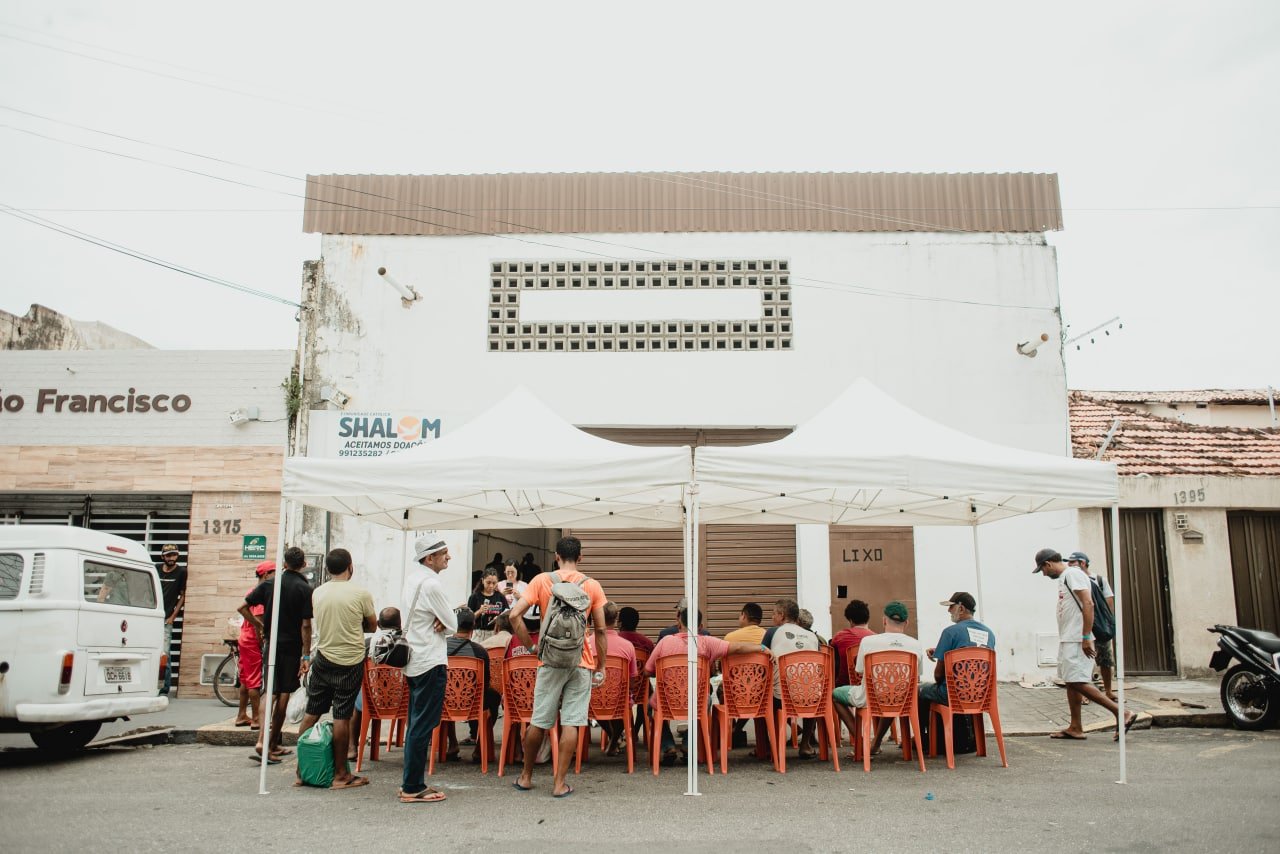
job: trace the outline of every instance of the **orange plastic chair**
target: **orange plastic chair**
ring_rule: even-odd
[[[983,715],[990,716],[1003,767],[1008,767],[998,709],[995,650],[982,647],[952,649],[944,655],[944,668],[948,700],[947,704],[932,703],[931,724],[935,720],[942,724],[948,769],[955,769],[953,719],[957,715],[972,715],[978,756],[986,756],[986,738]],[[937,756],[937,725],[930,725],[930,757]]]
[[[732,721],[740,719],[763,721],[774,768],[778,768],[777,736],[772,697],[773,671],[772,655],[764,652],[727,655],[722,661],[723,689],[723,702],[714,706],[718,725],[721,772],[727,775],[727,760],[729,752]],[[761,748],[758,726],[757,731],[757,756]]]
[[[366,659],[364,672],[362,678],[363,706],[357,752],[356,771],[362,770],[365,747],[371,727],[373,736],[370,748],[370,760],[379,761],[379,741],[382,721],[389,721],[386,744],[386,749],[390,750],[398,726],[402,736],[408,722],[410,694],[408,683],[401,668],[384,665],[377,665],[370,659]]]
[[[682,653],[660,657],[655,665],[656,685],[653,728],[649,733],[649,746],[654,776],[659,774],[661,727],[674,720],[688,720],[690,716],[688,706],[688,665],[687,654]],[[710,732],[710,716],[708,712],[709,686],[709,669],[707,660],[699,655],[698,664],[698,703],[697,716],[700,739],[709,774],[714,775],[712,747]]]
[[[541,661],[534,655],[521,655],[504,660],[503,688],[504,720],[499,757],[498,776],[502,777],[509,755],[514,762],[515,747],[526,726],[531,724],[536,677]],[[557,725],[549,730],[553,773],[558,769],[559,755],[559,733]]]
[[[443,760],[447,749],[446,727],[454,726],[455,722],[477,720],[481,764],[481,773],[487,773],[490,751],[488,720],[488,711],[485,707],[484,661],[470,656],[449,656],[444,700],[439,724],[433,733],[428,770],[428,775],[433,775],[437,754]]]
[[[593,687],[590,697],[588,717],[595,721],[616,720],[624,723],[630,720],[631,711],[630,696],[631,692],[629,660],[608,653],[605,664],[605,679],[601,686]],[[590,725],[581,728],[576,755],[575,773],[580,773],[583,760],[589,751]],[[634,771],[634,748],[633,739],[627,738],[628,774]]]
[[[788,719],[802,720],[812,718],[820,720],[823,726],[819,730],[820,756],[825,760],[829,751],[835,771],[839,771],[838,751],[835,747],[835,717],[831,704],[831,694],[834,682],[833,658],[823,651],[800,650],[782,655],[776,661],[780,684],[782,708],[779,719],[779,740],[785,744],[784,722]],[[778,770],[783,774],[786,770],[786,752],[785,747],[778,754]]]
[[[637,648],[635,652],[639,675],[632,686],[631,705],[639,707],[639,718],[631,727],[631,738],[635,738],[638,734],[642,734],[643,742],[647,748],[652,739],[651,720],[649,713],[650,687],[649,678],[645,670],[646,664],[649,657],[649,653]]]
[[[904,759],[909,761],[911,757],[911,742],[913,738],[919,757],[920,771],[925,772],[923,747],[921,741],[918,711],[918,674],[919,658],[915,653],[897,650],[886,650],[868,654],[864,658],[864,681],[867,703],[862,723],[861,746],[865,772],[871,772],[870,746],[872,729],[876,718],[907,719],[911,733],[904,732],[901,739]]]
[[[499,647],[486,650],[490,663],[490,688],[495,691],[500,695],[504,692],[502,684],[504,669],[505,648]]]

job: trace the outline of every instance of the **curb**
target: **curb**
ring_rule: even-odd
[[[197,729],[184,731],[191,736],[191,742],[217,746],[255,746],[258,738],[258,732],[247,728],[239,728],[223,723],[202,726]],[[282,743],[286,745],[296,745],[299,734],[286,724],[283,733]]]

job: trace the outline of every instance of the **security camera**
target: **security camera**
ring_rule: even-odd
[[[244,407],[229,411],[228,416],[229,422],[233,425],[237,425],[245,423],[249,421],[259,420],[259,411],[258,407]]]
[[[349,395],[333,386],[328,385],[321,387],[320,394],[320,399],[341,408],[345,407],[351,399]]]

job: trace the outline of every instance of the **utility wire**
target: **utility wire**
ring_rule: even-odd
[[[115,252],[220,286],[296,308],[301,309],[301,304],[268,292],[242,285],[232,281],[200,272],[156,257],[52,221],[4,203],[0,201],[0,213],[5,213],[18,219]]]

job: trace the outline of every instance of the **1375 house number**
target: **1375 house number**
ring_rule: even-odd
[[[1174,499],[1177,504],[1204,503],[1206,500],[1206,495],[1204,487],[1199,489],[1183,490],[1174,492]]]
[[[220,520],[203,520],[203,534],[240,534],[241,530],[241,519],[226,519]]]

